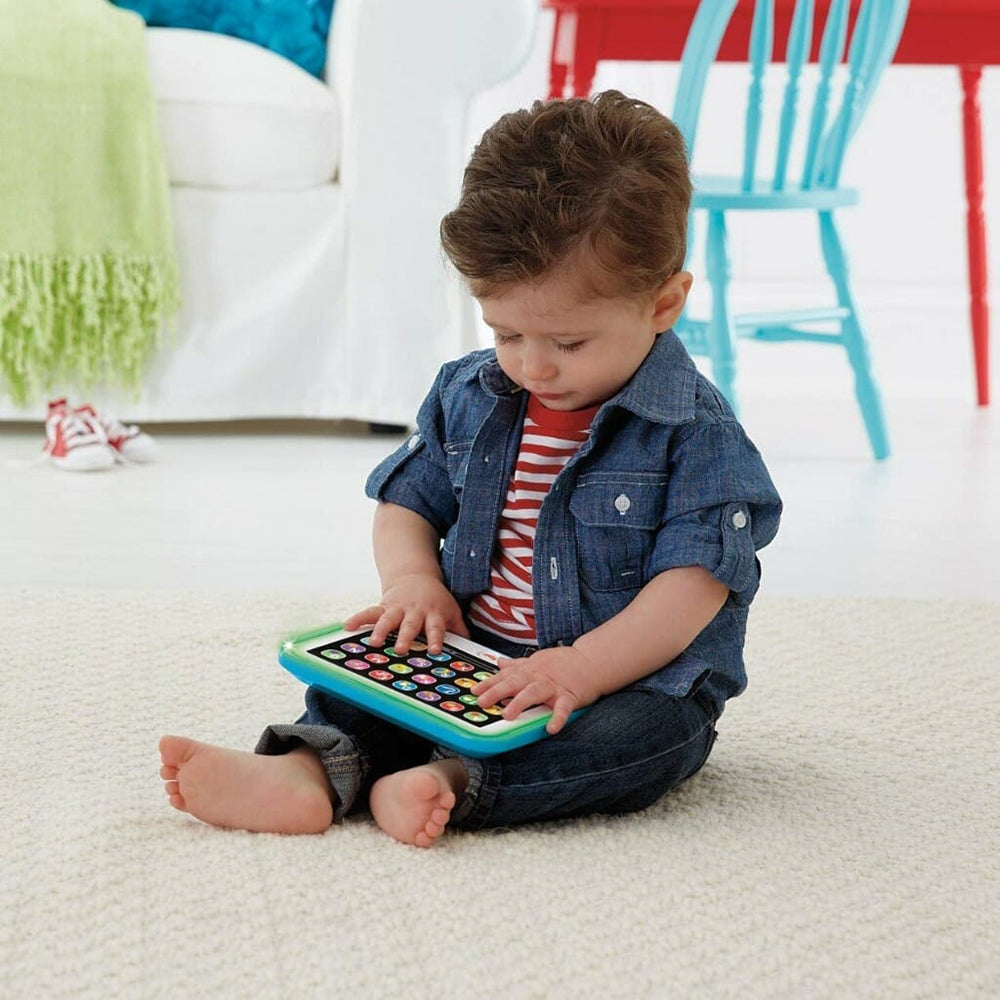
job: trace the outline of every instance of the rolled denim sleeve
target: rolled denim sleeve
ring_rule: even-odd
[[[649,577],[672,568],[700,565],[729,587],[732,599],[739,605],[749,605],[758,589],[761,569],[755,553],[775,538],[782,508],[781,500],[759,453],[738,423],[730,421],[697,426],[683,437],[673,449],[665,510],[647,570]]]
[[[452,361],[440,370],[430,391],[418,411],[416,431],[398,448],[385,458],[370,474],[365,484],[365,493],[370,498],[403,506],[422,516],[443,536],[458,518],[458,504],[450,479],[443,445],[444,435],[444,415],[440,395],[455,365]]]

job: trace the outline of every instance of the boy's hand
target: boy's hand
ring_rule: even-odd
[[[382,644],[391,631],[398,632],[394,647],[401,654],[407,653],[414,638],[422,631],[427,639],[429,652],[438,653],[442,650],[443,635],[446,630],[465,637],[469,636],[459,605],[440,579],[424,574],[414,574],[396,579],[384,592],[380,604],[370,606],[350,616],[344,623],[346,629],[355,629],[373,623],[372,642]]]
[[[593,664],[574,647],[552,647],[523,658],[499,658],[500,672],[481,682],[471,689],[481,707],[490,707],[507,698],[512,698],[502,713],[504,718],[510,720],[518,717],[522,711],[536,705],[548,705],[553,713],[546,726],[547,733],[552,734],[559,732],[572,712],[597,700],[597,692],[588,690],[587,679]]]

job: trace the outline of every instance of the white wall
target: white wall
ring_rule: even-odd
[[[840,214],[857,294],[863,310],[883,391],[887,396],[972,398],[972,365],[968,317],[960,83],[954,67],[891,67],[849,152],[843,182],[861,188],[862,204]],[[737,307],[753,308],[833,301],[825,278],[813,214],[731,216],[731,243]],[[810,346],[745,344],[741,350],[743,393],[773,392],[779,379],[782,391],[801,396],[837,396],[851,391],[835,349]],[[694,160],[694,171],[728,173],[737,171],[742,153],[742,119],[746,88],[746,67],[724,66],[713,70],[705,103],[712,109],[700,125]],[[981,89],[986,185],[986,210],[991,268],[990,281],[994,331],[1000,328],[1000,269],[997,264],[1000,241],[1000,83],[1000,69],[986,69]],[[546,94],[552,14],[542,13],[534,51],[522,70],[511,80],[478,96],[470,109],[468,150],[497,116]],[[678,72],[676,64],[600,63],[594,89],[614,87],[651,101],[669,114]],[[706,282],[700,280],[693,294],[694,312],[703,300]],[[697,279],[702,276],[702,257],[697,250],[693,264]],[[994,383],[997,379],[999,348],[994,337]]]

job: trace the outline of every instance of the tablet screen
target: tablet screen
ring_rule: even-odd
[[[370,629],[310,647],[306,651],[331,666],[380,686],[394,690],[426,708],[435,710],[478,728],[484,728],[502,720],[503,703],[482,709],[470,690],[481,680],[498,672],[497,666],[444,642],[442,652],[430,655],[424,641],[413,640],[406,656],[398,654],[392,645],[396,633],[390,633],[385,644],[373,643]]]

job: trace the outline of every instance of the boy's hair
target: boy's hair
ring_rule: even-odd
[[[583,295],[608,297],[651,293],[684,265],[691,185],[684,139],[672,121],[645,102],[610,89],[592,97],[536,101],[531,107],[506,114],[484,133],[466,168],[459,205],[442,219],[440,231],[443,248],[476,297],[500,294],[515,284],[541,280],[562,265],[579,260],[588,279]]]

